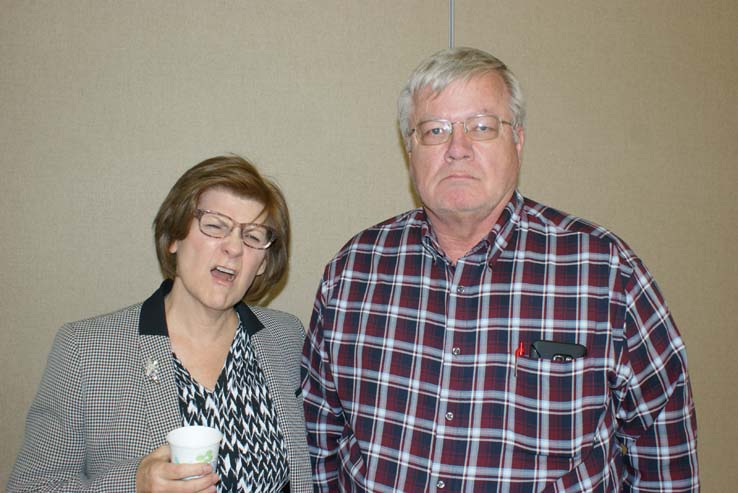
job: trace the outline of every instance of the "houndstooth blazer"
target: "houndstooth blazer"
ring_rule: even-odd
[[[165,281],[148,300],[113,313],[64,325],[57,334],[38,393],[29,410],[24,443],[7,486],[7,492],[135,492],[135,475],[140,459],[164,443],[166,433],[182,425],[171,350],[164,314],[164,297],[171,288],[171,281]],[[301,322],[291,314],[239,303],[236,307],[245,326],[249,330],[254,351],[264,375],[287,445],[291,492],[312,492],[311,470],[306,441],[300,386],[300,360],[304,332]]]

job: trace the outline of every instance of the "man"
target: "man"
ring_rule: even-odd
[[[683,343],[650,273],[628,245],[604,228],[524,198],[516,188],[525,136],[525,109],[518,81],[502,62],[483,51],[461,48],[441,51],[423,62],[413,73],[399,100],[399,120],[409,158],[411,178],[423,206],[359,233],[328,263],[318,292],[303,357],[303,391],[310,450],[318,491],[453,492],[698,492],[695,416]]]

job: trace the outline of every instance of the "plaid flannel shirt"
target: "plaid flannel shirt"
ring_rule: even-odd
[[[327,266],[318,291],[303,354],[303,396],[316,491],[429,492],[693,492],[699,490],[695,417],[683,342],[650,273],[624,242],[605,229],[524,198],[517,191],[489,235],[453,266],[439,248],[423,210],[416,209],[368,229],[353,238]],[[585,345],[587,355],[566,362],[532,358],[527,347],[537,339]],[[521,342],[526,354],[515,356]]]

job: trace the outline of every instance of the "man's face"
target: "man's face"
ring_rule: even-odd
[[[419,143],[416,135],[411,136],[410,173],[416,190],[431,218],[435,216],[445,221],[453,221],[463,217],[482,221],[487,218],[496,218],[504,208],[516,188],[524,139],[523,129],[514,129],[509,125],[501,125],[499,134],[495,139],[486,141],[472,141],[463,130],[463,124],[455,124],[448,142],[437,145],[424,145]],[[508,94],[503,81],[499,75],[492,73],[474,77],[468,81],[458,80],[448,85],[443,91],[436,95],[427,89],[419,92],[415,99],[414,111],[411,116],[411,126],[427,120],[441,119],[456,122],[480,114],[490,114],[498,116],[502,120],[511,121],[512,115],[508,107]],[[518,133],[518,143],[513,138],[513,131]]]

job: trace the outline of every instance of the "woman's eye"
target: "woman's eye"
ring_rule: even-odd
[[[254,232],[248,232],[245,236],[246,239],[256,243],[260,243],[265,242],[265,236],[256,231]]]
[[[227,234],[228,230],[228,226],[222,222],[216,220],[216,221],[207,222],[203,222],[201,226],[204,232],[210,235],[215,236],[223,235]]]

